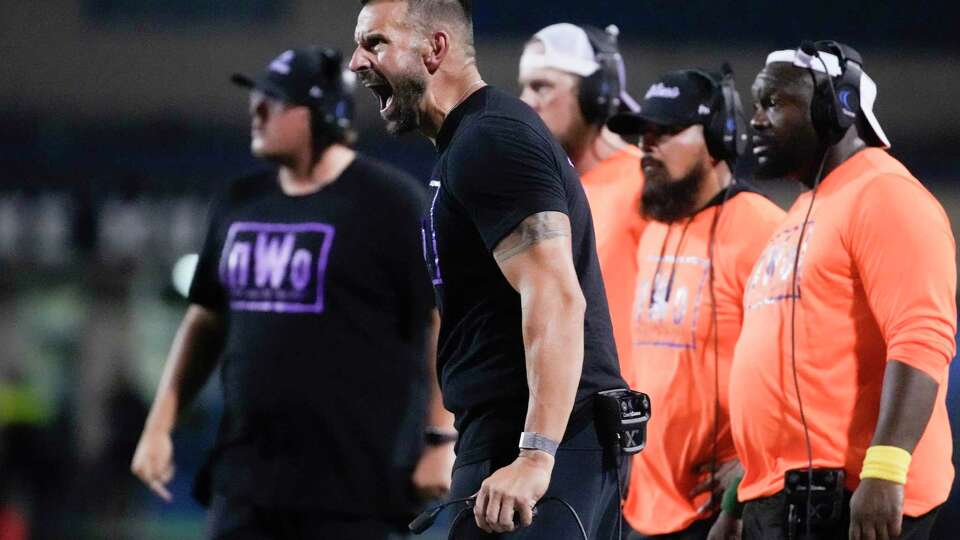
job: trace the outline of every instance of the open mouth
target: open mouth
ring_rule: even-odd
[[[375,82],[366,86],[376,95],[379,100],[380,108],[380,112],[383,113],[393,104],[393,99],[394,95],[392,87],[384,81],[382,82]]]

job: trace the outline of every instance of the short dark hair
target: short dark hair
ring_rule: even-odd
[[[409,5],[409,14],[416,18],[414,24],[422,30],[428,30],[427,23],[442,21],[458,26],[462,33],[466,52],[468,56],[475,56],[472,13],[472,0],[403,0]],[[361,7],[377,0],[360,0]]]

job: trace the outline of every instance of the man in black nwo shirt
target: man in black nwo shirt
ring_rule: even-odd
[[[428,201],[422,185],[404,173],[350,150],[352,105],[339,52],[315,47],[282,52],[256,80],[235,74],[233,81],[250,90],[251,152],[279,168],[233,182],[212,207],[209,230],[190,292],[190,306],[173,344],[160,386],[132,463],[133,472],[158,495],[169,501],[168,483],[173,475],[171,431],[219,359],[225,411],[207,473],[198,476],[200,499],[212,498],[207,535],[213,539],[396,539],[423,499],[443,496],[449,487],[453,456],[452,416],[440,404],[431,349],[426,344],[433,302],[416,227]]]
[[[472,522],[454,524],[456,539],[502,533],[511,538],[579,538],[578,526],[560,504],[544,505],[533,520],[533,507],[542,497],[557,496],[573,505],[591,538],[613,538],[618,518],[616,459],[600,445],[593,417],[593,397],[598,391],[626,387],[620,376],[596,251],[590,210],[575,170],[536,113],[517,99],[483,84],[475,63],[469,2],[464,0],[364,0],[358,19],[351,67],[380,100],[381,114],[392,133],[418,130],[436,143],[440,156],[431,180],[433,199],[423,223],[423,246],[441,312],[438,361],[444,405],[455,414],[459,437],[451,497],[476,496]]]

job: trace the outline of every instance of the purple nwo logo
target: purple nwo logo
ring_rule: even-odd
[[[333,226],[320,223],[284,224],[238,222],[232,224],[228,232],[220,262],[220,278],[229,295],[231,308],[235,310],[287,313],[320,313],[324,311],[324,278],[335,230]]]

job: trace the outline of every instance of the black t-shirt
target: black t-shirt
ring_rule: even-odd
[[[268,506],[317,508],[331,513],[371,516],[403,516],[415,508],[410,479],[420,453],[427,398],[424,344],[433,297],[420,253],[419,221],[429,202],[425,188],[405,173],[359,155],[335,181],[309,196],[285,196],[273,172],[238,180],[214,205],[209,230],[190,293],[191,302],[225,313],[228,329],[221,363],[225,408],[213,461],[213,491]]]
[[[611,325],[596,251],[592,218],[580,180],[570,161],[535,112],[518,99],[487,86],[472,95],[448,115],[436,140],[440,156],[431,178],[434,199],[423,224],[425,252],[442,317],[438,361],[445,406],[455,414],[459,436],[457,461],[460,465],[515,451],[526,415],[528,396],[519,294],[507,283],[491,252],[524,219],[539,212],[556,211],[569,215],[572,231],[573,262],[587,303],[583,370],[568,431],[583,423],[573,421],[581,414],[590,415],[591,396],[601,390],[626,387],[619,372]]]

